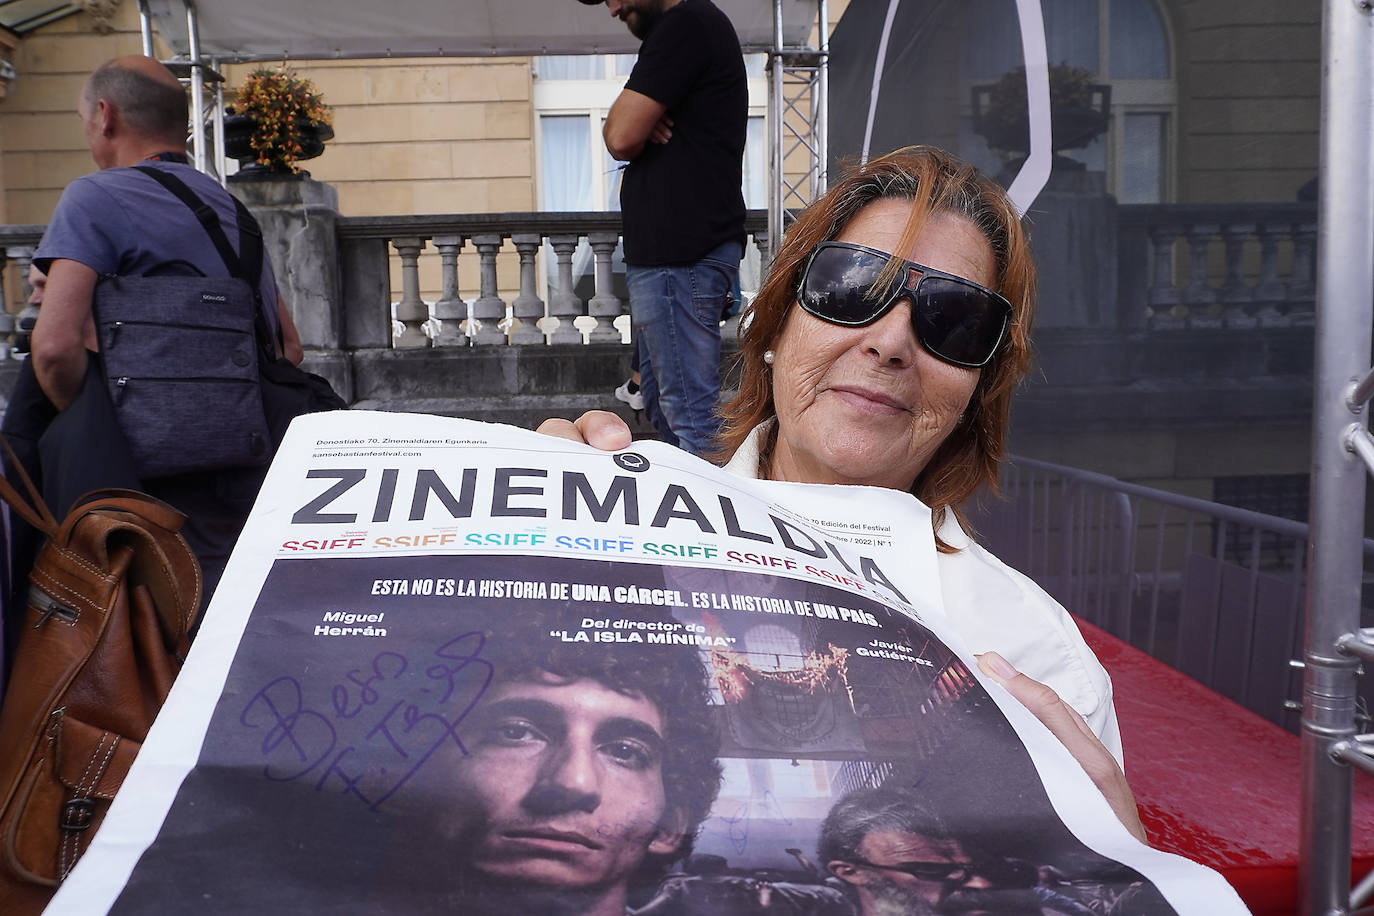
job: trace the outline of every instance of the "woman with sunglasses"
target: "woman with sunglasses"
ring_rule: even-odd
[[[944,604],[965,643],[980,656],[980,668],[1024,703],[1074,754],[1129,830],[1146,839],[1120,765],[1120,744],[1109,679],[1064,609],[1030,580],[1003,564],[967,536],[960,507],[980,486],[994,487],[1005,447],[1011,397],[1028,369],[1036,269],[1015,208],[1001,187],[974,168],[933,147],[911,147],[849,170],[789,228],[766,281],[742,320],[740,392],[723,409],[720,453],[730,470],[745,476],[798,482],[857,484],[908,491],[931,508]],[[539,430],[611,450],[630,443],[629,428],[613,413],[593,411],[572,422],[550,419]]]

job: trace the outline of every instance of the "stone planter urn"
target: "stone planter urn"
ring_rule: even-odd
[[[1065,77],[1058,73],[1068,68],[1054,67],[1050,74],[1052,147],[1055,154],[1053,168],[1083,169],[1083,164],[1067,157],[1057,155],[1060,151],[1085,148],[1107,130],[1110,124],[1111,86],[1106,84],[1076,84],[1070,93],[1064,86]],[[998,83],[972,86],[973,130],[987,141],[989,147],[1023,157],[1029,153],[1029,126],[1023,87],[1020,95],[1008,91],[1010,75]],[[1024,86],[1024,75],[1020,75],[1020,88]]]
[[[275,168],[259,163],[251,144],[251,139],[257,129],[257,122],[249,115],[234,114],[224,117],[225,152],[228,157],[238,160],[240,167],[238,173],[229,177],[231,181],[282,180],[301,180],[309,177],[309,173],[303,170],[293,172],[288,168]],[[293,156],[298,161],[316,158],[324,152],[326,142],[334,137],[333,128],[329,125],[300,120],[296,124],[301,151]]]

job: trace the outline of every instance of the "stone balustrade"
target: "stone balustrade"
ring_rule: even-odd
[[[614,255],[620,240],[620,215],[614,212],[550,213],[336,217],[331,228],[337,266],[315,271],[331,279],[329,290],[286,291],[289,303],[311,298],[311,311],[329,311],[329,317],[297,314],[308,347],[327,349],[466,347],[614,343],[623,339],[616,319],[628,314],[628,304],[617,294]],[[1117,303],[1096,313],[1097,327],[1164,332],[1187,328],[1244,329],[1312,324],[1315,283],[1316,209],[1311,202],[1270,204],[1124,205],[1115,207],[1116,275]],[[0,338],[10,338],[27,291],[22,280],[44,226],[0,226],[8,309],[0,317]],[[309,271],[281,268],[280,261],[319,258],[318,243],[308,251],[272,249],[271,216],[263,219],[281,283]],[[583,239],[592,251],[590,295],[577,295],[573,261]],[[752,211],[746,224],[765,271],[769,245],[764,211]],[[420,276],[440,276],[438,298],[426,302]],[[477,276],[460,276],[460,254],[477,255]],[[392,258],[399,262],[400,290],[393,290]],[[499,278],[517,277],[515,289],[503,292]],[[542,268],[554,278],[545,287],[537,276]]]
[[[31,328],[36,315],[36,309],[26,303],[29,293],[27,278],[33,252],[41,238],[45,227],[40,225],[0,225],[0,282],[0,289],[13,305],[0,310],[0,356],[8,357],[17,332],[21,333],[20,346],[26,348],[26,342],[21,337]]]
[[[1316,207],[1314,203],[1281,203],[1275,204],[1139,205],[1118,207],[1118,315],[1123,326],[1158,330],[1193,328],[1249,329],[1313,324],[1315,283]]]
[[[575,417],[587,409],[618,409],[611,392],[624,378],[631,358],[621,334],[627,309],[612,259],[620,227],[618,213],[542,213],[343,218],[321,183],[271,183],[288,187],[258,189],[254,206],[306,347],[308,367],[326,376],[351,405],[438,413],[530,425],[547,416]],[[1061,432],[1069,419],[1083,429],[1207,424],[1219,417],[1299,428],[1310,422],[1315,205],[1309,204],[1111,206],[1102,230],[1117,257],[1083,263],[1060,257],[1058,267],[1107,272],[1106,292],[1095,293],[1092,305],[1037,324],[1038,368],[1018,398],[1018,428]],[[6,358],[27,292],[23,280],[43,226],[0,226],[7,309],[0,316],[0,396],[7,394],[19,364]],[[580,239],[594,251],[593,280],[572,284],[573,261]],[[748,221],[755,249],[767,257],[764,214],[755,212]],[[1041,253],[1043,274],[1056,268],[1054,249]],[[1042,287],[1042,318],[1049,319],[1052,303]],[[538,270],[555,278],[542,285]]]
[[[337,232],[342,273],[341,294],[346,348],[391,346],[400,349],[436,347],[599,343],[623,340],[615,319],[628,314],[628,303],[616,294],[612,260],[620,241],[619,213],[582,213],[519,213],[435,216],[338,218]],[[575,293],[574,256],[582,239],[588,242],[594,257],[592,293],[584,300]],[[428,303],[421,296],[421,275],[425,258],[437,259],[441,278],[440,296]],[[461,297],[460,286],[471,286],[471,278],[459,277],[460,254],[466,251],[478,254],[477,295],[467,302]],[[768,242],[765,213],[755,210],[745,225],[761,259],[767,262]],[[498,281],[498,260],[511,258],[518,267],[518,293],[503,300]],[[547,302],[539,296],[539,253],[546,245],[554,260]],[[400,297],[391,295],[391,253],[399,259]],[[383,305],[395,302],[394,326]]]

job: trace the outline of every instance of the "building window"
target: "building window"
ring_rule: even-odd
[[[603,122],[633,68],[636,55],[603,55],[599,56],[547,56],[534,58],[534,104],[537,122],[536,153],[538,159],[539,195],[542,209],[556,211],[618,211],[620,164],[608,155],[601,138]],[[767,90],[762,63],[764,55],[746,55],[746,69],[749,76],[750,112],[744,168],[743,190],[748,208],[765,207],[766,145],[764,124]],[[594,260],[585,239],[574,257],[575,292],[580,296],[589,291]],[[758,289],[758,253],[747,250],[740,282],[746,293]],[[556,288],[556,266],[551,251],[546,251],[543,276],[550,289]],[[623,263],[618,249],[612,266],[618,277],[623,277]]]
[[[1167,201],[1172,193],[1172,132],[1176,108],[1176,94],[1167,24],[1155,0],[1042,0],[1049,63],[1078,67],[1093,73],[1096,80],[1112,87],[1109,131],[1085,148],[1063,152],[1092,170],[1105,171],[1108,190],[1122,203],[1155,203]],[[974,0],[967,22],[986,23],[986,28],[966,29],[962,71],[966,84],[994,81],[1022,59],[1014,0]],[[961,135],[970,158],[995,175],[1004,165],[997,154],[972,133],[971,111]]]

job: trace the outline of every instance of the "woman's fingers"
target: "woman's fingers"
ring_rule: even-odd
[[[622,418],[613,412],[594,410],[583,414],[574,421],[552,418],[545,421],[537,428],[537,432],[586,444],[607,451],[615,451],[629,446],[632,441],[632,435],[628,426]]]
[[[1128,831],[1143,843],[1149,842],[1139,817],[1133,795],[1121,769],[1114,758],[1079,714],[1059,697],[1053,689],[1020,673],[995,651],[977,657],[980,670],[1005,688],[1054,734],[1076,759],[1101,792]]]

